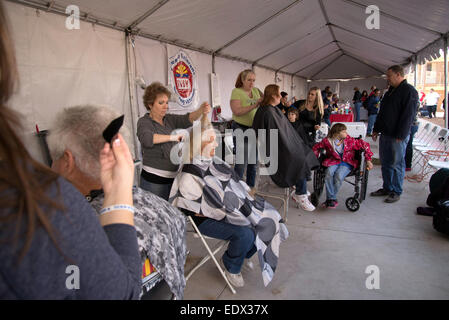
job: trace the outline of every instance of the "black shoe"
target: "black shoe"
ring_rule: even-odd
[[[418,207],[417,209],[417,213],[418,215],[429,216],[434,216],[435,214],[435,209],[431,207]]]
[[[396,202],[400,200],[400,195],[397,194],[393,192],[391,192],[385,200],[386,203],[392,203]]]
[[[369,194],[373,197],[383,196],[387,196],[391,193],[390,192],[385,190],[382,188],[374,192],[372,192]]]

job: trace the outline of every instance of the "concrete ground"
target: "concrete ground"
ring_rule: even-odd
[[[273,280],[268,286],[264,287],[257,257],[253,256],[252,260],[256,267],[253,271],[244,268],[242,272],[245,282],[245,287],[237,289],[237,294],[233,295],[211,260],[199,269],[188,281],[185,292],[185,299],[212,300],[232,300],[339,299],[449,299],[449,237],[441,234],[433,229],[431,217],[420,216],[416,214],[416,207],[424,205],[428,194],[428,182],[412,183],[404,180],[404,193],[399,202],[392,204],[383,203],[384,198],[373,198],[368,195],[358,212],[352,213],[347,210],[344,203],[345,199],[353,195],[353,186],[345,182],[339,194],[339,207],[334,210],[318,209],[314,212],[305,212],[297,208],[294,203],[290,202],[287,226],[291,236],[281,244],[279,263]],[[187,244],[190,251],[185,268],[187,273],[206,251],[199,240],[189,233],[187,237]],[[370,274],[365,273],[367,267],[373,265],[379,267],[379,289],[368,290],[365,283]],[[376,165],[369,175],[368,193],[376,190],[382,186],[380,166]],[[271,185],[270,191],[282,194],[282,190]],[[281,209],[281,201],[269,200],[272,204]],[[369,139],[374,153],[377,154],[378,146]],[[216,257],[222,257],[222,250]],[[308,189],[312,190],[311,181]]]

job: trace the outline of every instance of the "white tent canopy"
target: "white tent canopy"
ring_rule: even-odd
[[[449,30],[449,0],[421,0],[377,0],[376,4],[380,11],[380,29],[367,30],[365,22],[369,15],[364,11],[372,2],[367,0],[123,0],[8,0],[6,5],[15,44],[20,76],[20,88],[10,105],[24,114],[25,138],[32,154],[38,159],[42,159],[41,151],[33,134],[37,123],[42,130],[48,128],[56,113],[64,107],[89,103],[109,105],[126,115],[127,125],[133,134],[138,118],[146,112],[142,104],[142,90],[134,84],[136,77],[142,76],[147,83],[158,81],[168,84],[168,56],[182,48],[189,55],[196,67],[198,75],[199,101],[217,101],[222,107],[224,118],[231,118],[229,99],[238,73],[244,69],[254,68],[256,75],[256,86],[262,90],[268,84],[275,82],[290,95],[305,98],[308,86],[328,84],[346,100],[350,100],[354,85],[366,89],[373,84],[385,88],[385,80],[380,78],[388,66],[395,64],[405,65],[438,56]],[[80,8],[81,29],[69,31],[65,26],[68,15],[66,7],[74,4]],[[212,90],[210,73],[219,75],[219,87]],[[172,103],[170,112],[184,112],[195,109],[197,104],[183,110]],[[137,158],[140,154],[138,144],[134,139],[133,148]],[[335,79],[354,79],[359,80],[335,82]]]
[[[389,65],[410,63],[415,55],[418,61],[438,52],[443,44],[442,40],[449,30],[449,2],[445,0],[422,1],[418,0],[377,0],[375,5],[380,9],[380,29],[367,30],[365,22],[369,16],[364,10],[373,3],[369,0],[255,0],[233,1],[189,0],[137,0],[127,1],[117,0],[103,1],[79,0],[35,1],[13,0],[20,3],[64,14],[67,5],[78,5],[81,11],[81,18],[122,30],[129,28],[139,35],[218,56],[229,57],[309,79],[333,79],[380,76]]]

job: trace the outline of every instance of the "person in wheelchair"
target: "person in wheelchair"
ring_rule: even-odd
[[[348,135],[346,131],[347,127],[341,123],[336,123],[331,129],[327,137],[320,142],[314,145],[313,150],[316,156],[320,157],[321,150],[324,150],[326,154],[321,166],[327,167],[325,179],[326,195],[326,200],[323,206],[332,209],[338,206],[337,194],[345,178],[356,168],[360,165],[356,157],[356,150],[363,150],[365,155],[367,170],[370,170],[374,167],[371,161],[373,154],[368,143],[361,139],[356,139]]]

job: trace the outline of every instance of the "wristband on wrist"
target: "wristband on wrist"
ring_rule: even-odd
[[[123,210],[128,211],[134,214],[135,210],[136,209],[132,206],[124,204],[115,204],[117,205],[112,205],[101,209],[99,213],[102,215],[112,211],[119,210]]]

